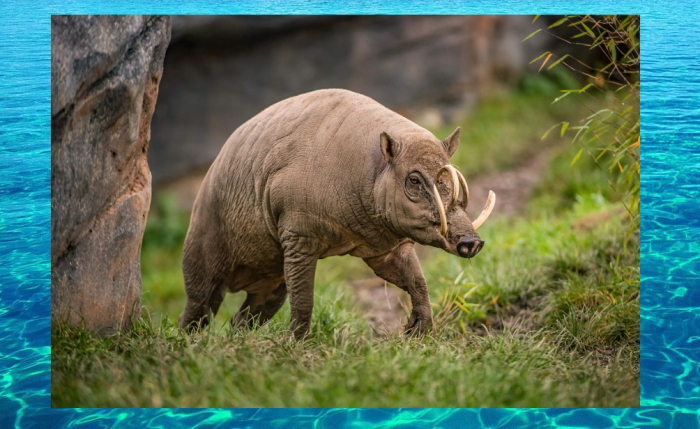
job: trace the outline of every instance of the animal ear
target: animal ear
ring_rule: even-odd
[[[387,132],[382,132],[380,136],[380,145],[384,158],[388,163],[399,153],[400,147],[400,143],[389,135]]]
[[[450,158],[456,151],[459,145],[460,127],[457,127],[453,133],[442,141],[443,148],[444,148]]]

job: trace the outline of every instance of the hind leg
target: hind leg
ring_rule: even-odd
[[[178,327],[190,333],[206,327],[216,314],[223,300],[221,293],[215,293],[203,302],[198,300],[194,300],[188,297],[184,312],[180,316],[178,320]]]
[[[262,290],[254,292],[247,292],[246,299],[237,313],[232,317],[231,322],[232,326],[241,326],[246,325],[251,328],[256,325],[261,326],[275,315],[285,302],[287,294],[286,283],[283,281],[276,286],[267,290]]]
[[[226,263],[217,263],[213,260],[200,257],[187,247],[183,253],[183,271],[187,300],[184,312],[180,316],[178,320],[178,326],[190,333],[208,325],[223,301],[224,295],[223,285],[225,284],[226,274],[223,269],[216,269],[220,267],[225,267]]]

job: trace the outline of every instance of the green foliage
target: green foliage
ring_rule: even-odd
[[[631,216],[631,231],[639,230],[640,198],[640,114],[639,110],[640,92],[639,68],[640,64],[639,15],[578,16],[570,14],[550,25],[549,30],[566,24],[580,32],[570,37],[572,44],[599,50],[605,60],[603,64],[586,64],[570,54],[562,55],[549,68],[561,63],[574,72],[586,77],[588,81],[582,88],[574,89],[574,85],[562,91],[563,95],[556,98],[555,103],[572,94],[589,109],[591,114],[574,126],[569,126],[569,122],[563,122],[561,130],[562,136],[568,130],[573,136],[572,142],[581,146],[571,165],[576,163],[582,153],[587,154],[602,170],[605,165],[610,185],[620,196]],[[548,55],[542,65],[553,55],[548,51],[533,61]],[[620,174],[612,174],[618,170]]]
[[[544,216],[572,208],[581,196],[598,195],[606,201],[619,202],[621,197],[610,185],[608,181],[608,175],[602,174],[598,165],[591,157],[585,156],[578,158],[577,147],[573,145],[557,148],[552,161],[547,169],[543,171],[543,176],[539,183],[534,188],[531,200],[526,208],[526,212],[531,216]],[[618,172],[614,171],[610,173],[612,180],[617,180]],[[572,159],[577,161],[572,167]]]
[[[439,250],[430,249],[422,265],[431,286],[432,302],[446,302],[455,308],[445,327],[465,332],[479,332],[482,325],[502,324],[504,319],[517,316],[532,326],[550,326],[553,320],[558,320],[561,311],[574,309],[578,313],[589,316],[598,311],[607,316],[607,312],[615,310],[615,306],[607,308],[608,301],[597,299],[575,306],[584,290],[587,295],[616,298],[616,304],[625,303],[628,307],[625,311],[636,308],[636,312],[618,313],[627,317],[619,323],[629,327],[639,323],[639,247],[638,236],[626,240],[622,207],[608,202],[599,193],[580,196],[572,208],[558,216],[514,220],[506,218],[495,219],[484,225],[482,237],[487,237],[488,252],[484,251],[473,263],[442,256]],[[612,346],[611,340],[620,338],[609,333],[602,324],[591,341]],[[631,330],[625,341],[639,342],[638,334]],[[636,292],[636,300],[628,301],[624,297],[631,297]],[[445,312],[445,308],[437,308],[437,312]]]

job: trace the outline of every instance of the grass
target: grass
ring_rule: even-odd
[[[591,231],[572,230],[576,222],[611,206],[594,198],[581,201],[566,217],[531,222],[502,219],[490,225],[483,235],[492,237],[489,250],[471,263],[430,253],[423,264],[434,303],[441,303],[445,294],[467,295],[468,311],[452,312],[428,338],[420,339],[398,336],[376,337],[352,304],[351,292],[344,285],[332,260],[319,269],[320,277],[337,278],[318,285],[311,338],[304,342],[294,341],[288,332],[288,305],[267,325],[257,330],[231,330],[220,323],[203,333],[189,337],[175,330],[169,317],[156,324],[146,316],[133,331],[102,340],[78,328],[56,326],[52,333],[52,405],[94,407],[579,407],[638,407],[639,393],[639,290],[638,251],[621,249],[626,226],[619,217],[612,217]],[[496,329],[482,327],[525,309],[531,310],[537,320]]]
[[[277,320],[257,331],[210,331],[190,339],[179,334],[167,324],[156,327],[144,322],[131,332],[108,340],[98,340],[81,330],[61,328],[54,330],[54,354],[61,356],[52,379],[52,406],[62,407],[80,404],[85,407],[396,407],[539,407],[590,407],[603,404],[614,407],[628,407],[638,403],[638,388],[630,390],[638,378],[638,373],[628,368],[626,355],[615,356],[604,363],[591,355],[583,356],[551,347],[543,330],[526,334],[511,330],[487,336],[458,337],[435,335],[422,340],[398,337],[375,339],[351,319],[338,318],[345,326],[317,331],[311,339],[303,343],[292,340],[285,330],[287,325]],[[67,358],[78,363],[66,367]],[[315,328],[323,324],[317,319]]]
[[[639,235],[630,232],[625,212],[594,163],[583,156],[573,168],[569,165],[578,148],[561,146],[521,218],[490,219],[479,231],[489,244],[473,261],[459,259],[436,249],[426,249],[420,258],[436,314],[436,329],[424,339],[397,335],[377,336],[363,318],[349,282],[372,274],[359,258],[337,257],[320,261],[317,272],[312,334],[305,342],[295,341],[288,332],[289,312],[288,303],[268,324],[256,330],[231,330],[226,322],[243,300],[243,294],[229,295],[209,330],[187,337],[173,326],[184,305],[184,289],[180,265],[181,247],[189,217],[173,210],[172,200],[158,199],[149,220],[142,253],[144,313],[132,331],[105,338],[96,337],[81,328],[56,324],[52,328],[52,407],[605,407],[639,407]],[[487,158],[514,152],[526,157],[530,150],[522,141],[534,141],[541,147],[540,136],[559,117],[545,107],[540,118],[512,116],[516,110],[543,102],[525,90],[514,96],[501,95],[478,108],[468,121],[480,118],[481,125],[491,130],[495,148],[463,123],[461,158],[467,147],[476,148]],[[493,165],[473,167],[465,157],[457,163],[469,176],[509,167],[511,160],[496,160]],[[504,152],[519,126],[526,135],[510,152]]]

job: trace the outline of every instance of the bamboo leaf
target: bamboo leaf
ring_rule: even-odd
[[[617,51],[616,46],[613,40],[609,40],[611,41],[607,44],[608,49],[610,52],[614,62],[617,58]]]
[[[627,152],[625,151],[621,151],[617,153],[613,159],[613,162],[611,166],[611,170],[613,168],[615,164],[619,164],[622,159],[626,156]]]
[[[538,71],[538,73],[539,73],[550,58],[552,55],[550,52],[549,54],[545,59]]]
[[[569,125],[569,122],[565,122],[562,124],[561,131],[561,137],[563,137],[565,132],[567,129]]]
[[[542,15],[535,15],[535,16],[532,22],[534,25],[534,22]]]
[[[585,29],[588,34],[593,38],[595,39],[596,36],[595,35],[591,29],[584,23],[582,23],[582,25]]]
[[[601,32],[593,42],[590,49],[592,49],[602,42],[602,38],[605,33],[603,32]]]
[[[625,89],[629,89],[629,87],[625,85],[620,86],[617,90],[616,88],[615,93],[619,92],[620,91]],[[629,97],[630,94],[627,94],[629,95],[625,98]]]
[[[583,148],[581,148],[573,159],[570,165],[571,166],[573,166],[576,162],[581,156],[583,151]]]
[[[572,141],[573,142],[575,142],[582,134],[582,132],[584,136],[588,131],[590,129],[589,125],[591,121],[588,121],[585,125],[577,127],[575,128],[578,129],[578,130]]]
[[[598,111],[593,113],[593,114],[587,117],[586,119],[590,119],[598,115],[602,115],[604,113],[609,111],[609,109],[602,109]]]
[[[559,101],[572,93],[568,92],[555,99],[551,104],[553,104]]]
[[[560,124],[556,124],[554,125],[548,129],[542,137],[541,139],[544,140],[547,136],[551,130],[558,126]]]
[[[535,35],[541,31],[541,29],[538,29],[532,33],[522,40],[521,42],[523,42],[527,40]]]
[[[565,17],[557,21],[548,27],[550,29],[558,26],[562,24],[568,20],[569,19]]]
[[[633,45],[623,57],[622,60],[623,60],[627,59],[630,54],[635,53],[636,45]]]
[[[561,62],[569,56],[568,53],[560,58],[547,68],[550,70]]]
[[[530,64],[531,64],[542,58],[544,56],[550,53],[548,52],[546,52],[542,54],[536,58],[531,61]]]
[[[607,150],[604,150],[600,152],[598,156],[594,158],[597,163],[602,157],[603,156],[607,153]]]
[[[582,93],[586,92],[587,90],[588,89],[594,85],[591,83],[590,83],[588,84],[579,91],[579,94]]]

